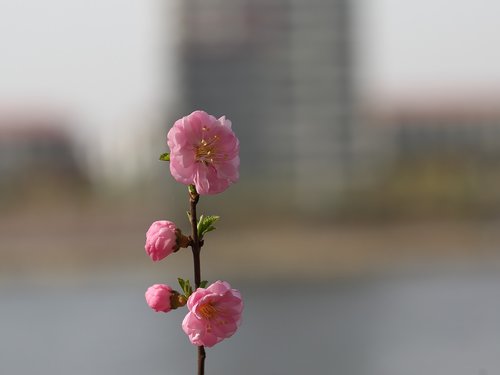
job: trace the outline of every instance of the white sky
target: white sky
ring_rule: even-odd
[[[148,107],[157,102],[170,83],[175,88],[175,74],[168,75],[169,67],[175,68],[175,56],[164,53],[159,44],[172,42],[178,30],[165,4],[173,4],[173,0],[0,0],[0,108],[12,102],[42,102],[50,104],[61,104],[86,116],[85,122],[101,127],[114,126],[139,108],[147,112]],[[362,87],[368,94],[388,97],[418,91],[497,90],[500,86],[500,1],[490,0],[357,0],[360,31],[359,55]]]
[[[123,120],[129,110],[151,105],[157,98],[165,84],[162,80],[169,60],[160,54],[164,52],[160,47],[160,35],[165,35],[169,25],[162,26],[160,16],[166,9],[160,7],[161,1],[155,0],[0,0],[0,108],[18,103],[66,108],[73,112],[87,124],[102,126]]]
[[[419,0],[413,1],[391,0],[358,0],[361,30],[360,36],[363,41],[359,47],[361,70],[365,90],[372,96],[388,96],[392,98],[402,95],[426,94],[438,92],[460,95],[477,91],[498,93],[500,89],[500,1],[490,0]]]
[[[172,14],[178,0],[0,0],[0,111],[17,107],[24,112],[29,111],[36,116],[38,108],[48,108],[56,114],[68,117],[70,129],[86,150],[81,156],[94,177],[104,176],[111,181],[132,176],[138,171],[145,170],[144,161],[149,161],[159,153],[154,148],[135,152],[137,144],[146,145],[156,119],[175,92],[164,87],[176,87],[176,75],[167,73],[175,71],[176,55],[166,53],[169,45],[173,45],[179,29]]]

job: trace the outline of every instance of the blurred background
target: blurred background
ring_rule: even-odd
[[[208,374],[473,374],[486,375],[500,372],[500,109],[500,4],[491,1],[441,0],[406,2],[391,0],[99,0],[0,0],[0,374],[186,374],[195,372],[195,352],[180,328],[184,310],[165,315],[153,313],[144,302],[144,290],[153,283],[175,284],[177,277],[192,277],[191,257],[187,250],[154,265],[143,251],[146,230],[154,220],[171,219],[188,232],[186,187],[174,182],[159,155],[167,151],[166,134],[175,120],[197,109],[230,118],[241,143],[241,180],[220,196],[201,197],[200,212],[221,215],[219,230],[209,234],[202,254],[203,278],[226,280],[242,291],[246,305],[243,327],[234,337],[207,351]]]

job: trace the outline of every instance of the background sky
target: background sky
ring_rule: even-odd
[[[88,128],[102,128],[107,124],[127,126],[134,118],[150,112],[163,101],[175,98],[176,74],[176,56],[169,47],[174,46],[178,33],[175,1],[161,2],[157,0],[102,0],[98,1],[76,0],[0,0],[0,108],[18,103],[62,107],[75,112]],[[446,92],[500,91],[500,50],[498,46],[500,31],[500,2],[484,0],[425,0],[406,2],[395,0],[357,0],[358,61],[361,92],[368,97],[393,97],[436,90]]]
[[[0,106],[12,106],[20,103],[34,106],[63,107],[90,127],[101,127],[104,123],[126,126],[129,118],[138,116],[130,110],[147,112],[157,105],[166,82],[161,81],[163,71],[168,70],[171,59],[163,54],[162,38],[169,35],[169,23],[161,24],[159,1],[105,0],[96,1],[76,0],[0,0]]]
[[[495,1],[481,0],[474,1],[464,0],[431,0],[409,1],[387,0],[360,0],[358,8],[360,35],[359,61],[361,65],[362,85],[368,96],[381,95],[394,98],[400,95],[415,94],[425,95],[436,90],[449,94],[460,92],[500,92],[500,49],[498,48],[500,35],[500,3]]]

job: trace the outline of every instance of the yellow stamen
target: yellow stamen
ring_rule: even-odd
[[[212,305],[209,303],[207,303],[201,306],[200,305],[199,311],[202,316],[207,319],[211,319],[217,313],[217,309]]]
[[[207,141],[206,139],[202,139],[199,144],[195,149],[195,157],[196,161],[202,162],[206,164],[213,163],[218,161],[227,159],[227,156],[217,155],[217,149],[216,147],[219,139],[218,135],[214,135],[212,138]]]

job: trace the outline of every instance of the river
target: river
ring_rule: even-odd
[[[363,375],[500,375],[500,275],[493,272],[437,273],[407,276],[379,277],[321,282],[304,282],[244,283],[237,285],[246,300],[242,327],[234,336],[207,351],[206,374],[268,375],[316,374]],[[194,374],[196,350],[189,343],[180,327],[184,312],[179,310],[166,314],[153,312],[144,303],[144,291],[148,285],[140,278],[121,279],[100,277],[92,280],[44,283],[26,282],[3,282],[0,287],[0,374],[5,375],[159,375]]]

